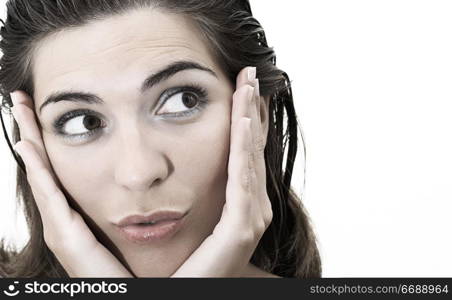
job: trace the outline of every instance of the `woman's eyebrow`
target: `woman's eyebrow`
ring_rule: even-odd
[[[205,71],[218,78],[217,74],[211,69],[193,61],[175,61],[156,73],[152,74],[144,80],[140,89],[141,93],[143,93],[159,83],[184,70],[192,70],[192,69]],[[104,101],[98,96],[94,94],[78,91],[74,91],[60,91],[54,92],[46,98],[46,99],[39,109],[39,113],[41,114],[43,108],[51,103],[56,103],[62,101],[81,102],[91,104],[104,104]]]

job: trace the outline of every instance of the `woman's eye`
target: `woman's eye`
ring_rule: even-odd
[[[164,103],[156,115],[170,115],[178,117],[182,116],[186,116],[190,115],[203,108],[207,101],[207,96],[205,91],[201,89],[197,88],[192,88],[188,89],[180,89],[174,92],[168,91],[169,95],[163,94]]]
[[[57,133],[65,137],[85,137],[94,134],[96,131],[105,127],[104,121],[102,120],[91,112],[86,110],[75,110],[67,113],[54,123],[54,128],[56,129]]]
[[[81,115],[70,120],[65,124],[64,129],[65,132],[70,135],[80,135],[97,129],[102,125],[102,121],[98,118],[94,116],[86,115]]]

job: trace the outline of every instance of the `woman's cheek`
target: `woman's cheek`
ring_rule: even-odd
[[[185,149],[191,153],[190,157],[194,158],[194,160],[198,169],[193,169],[194,173],[199,173],[195,170],[203,171],[206,177],[216,176],[223,173],[223,172],[226,167],[229,151],[230,119],[224,107],[221,106],[217,106],[217,110],[202,121],[197,124],[197,128],[191,132],[197,132],[197,134],[191,137],[193,142],[189,148]]]
[[[225,194],[227,179],[227,166],[229,150],[229,135],[228,120],[225,118],[218,118],[214,120],[208,120],[211,122],[202,122],[197,124],[196,129],[190,131],[192,136],[186,136],[186,143],[177,156],[179,161],[175,166],[175,176],[177,176],[176,182],[180,182],[185,192],[175,192],[182,197],[188,194],[187,200],[193,203],[188,204],[192,210],[191,220],[193,220],[193,226],[190,230],[190,235],[193,240],[193,247],[197,246],[210,234],[220,219],[225,200]]]
[[[106,191],[102,191],[103,186],[101,178],[105,175],[101,171],[101,162],[98,157],[96,159],[82,155],[77,151],[77,147],[67,147],[60,142],[47,139],[45,147],[54,172],[63,190],[68,193],[68,201],[76,201],[79,206],[89,215],[94,215],[97,209],[95,206],[100,201],[92,201],[92,199],[102,199],[101,194]]]

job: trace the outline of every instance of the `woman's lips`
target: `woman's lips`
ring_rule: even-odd
[[[119,228],[120,233],[128,240],[135,243],[142,244],[147,244],[153,242],[158,241],[169,238],[172,236],[182,227],[183,219],[177,220],[162,221],[157,223],[153,225],[130,225]]]
[[[121,221],[115,227],[124,238],[131,242],[142,245],[164,240],[171,238],[174,234],[180,230],[184,223],[185,217],[188,212],[184,214],[177,212],[162,211],[146,216],[135,215],[125,218]],[[142,223],[154,222],[152,224],[142,224]]]

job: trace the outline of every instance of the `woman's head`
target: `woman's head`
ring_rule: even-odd
[[[265,152],[268,183],[267,190],[272,203],[274,218],[251,260],[257,265],[280,276],[314,277],[320,275],[320,263],[316,246],[307,217],[290,188],[291,175],[297,146],[297,125],[287,76],[275,66],[275,54],[267,45],[262,28],[252,16],[247,1],[165,1],[161,0],[111,1],[42,1],[9,1],[7,24],[2,28],[0,84],[4,107],[11,106],[8,93],[20,89],[32,96],[36,115],[50,162],[69,199],[85,216],[102,241],[127,263],[137,276],[166,276],[175,270],[211,232],[219,220],[225,199],[229,145],[231,102],[237,73],[246,66],[256,66],[262,94],[266,100],[261,110],[267,141]],[[123,240],[114,230],[114,224],[129,214],[141,214],[162,209],[187,212],[187,225],[170,242],[152,247],[134,244]],[[32,238],[20,255],[41,256],[42,260],[34,272],[58,276],[62,271],[50,253],[37,249],[42,243],[42,226],[23,173],[18,172],[18,191],[25,203]],[[286,167],[283,174],[283,156],[287,140],[289,145]],[[284,107],[287,112],[289,130],[283,131]],[[151,265],[156,274],[145,273]],[[14,142],[20,139],[15,128]]]

